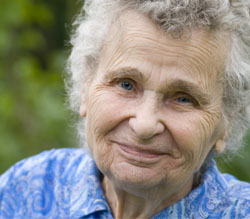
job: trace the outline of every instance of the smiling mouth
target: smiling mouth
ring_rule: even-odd
[[[145,158],[151,159],[154,158],[158,158],[164,155],[166,155],[166,153],[164,153],[153,150],[140,149],[140,148],[130,146],[116,142],[114,143],[118,144],[120,149],[126,154],[130,155],[134,157]]]

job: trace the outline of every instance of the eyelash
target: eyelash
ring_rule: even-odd
[[[183,97],[179,97],[178,96],[177,101],[183,103],[189,103],[193,101],[189,99],[191,98]]]
[[[134,89],[134,85],[128,81],[123,80],[119,82],[120,87],[121,87],[126,90],[133,90]]]
[[[117,80],[117,84],[124,90],[129,91],[127,92],[132,91],[136,89],[135,85],[135,81],[134,83],[131,79],[119,79],[121,80]],[[127,86],[130,85],[130,89],[126,89],[126,85]]]
[[[187,94],[181,94],[183,93],[179,94],[178,95],[176,99],[176,101],[180,104],[190,105],[190,104],[195,106],[199,105],[197,101],[191,96]],[[180,101],[181,99],[185,101],[182,102]],[[187,102],[184,100],[188,100]]]

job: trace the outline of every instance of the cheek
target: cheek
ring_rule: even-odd
[[[109,143],[107,136],[108,131],[111,129],[113,121],[112,121],[111,117],[110,117],[106,115],[107,111],[105,106],[99,108],[99,103],[100,102],[92,100],[95,101],[91,103],[91,107],[87,108],[89,109],[89,113],[87,115],[87,124],[86,128],[87,140],[88,145],[92,153],[98,167],[101,171],[103,173],[105,173],[107,169],[109,169],[112,163],[113,157],[111,146]]]
[[[106,92],[100,92],[95,94],[91,95],[91,100],[89,100],[89,103],[87,107],[87,118],[89,130],[91,130],[92,135],[97,135],[96,137],[100,135],[102,135],[108,132],[109,132],[109,130],[113,128],[115,122],[115,118],[119,115],[118,100],[114,100],[110,94]]]
[[[170,116],[171,120],[167,123],[169,124],[169,129],[173,136],[180,150],[189,162],[198,162],[204,159],[209,152],[212,146],[212,139],[214,135],[215,124],[213,120],[207,115],[195,112],[190,113],[186,113]]]
[[[87,110],[87,121],[86,128],[87,140],[89,147],[92,152],[98,166],[102,172],[109,169],[110,165],[112,164],[115,152],[110,143],[109,138],[110,134],[114,128],[120,124],[126,117],[126,102],[123,102],[121,98],[119,98],[115,95],[109,92],[104,90],[99,92],[94,92],[90,95],[91,99],[88,101]]]
[[[125,98],[115,92],[113,88],[108,88],[104,87],[97,88],[92,92],[90,93],[91,99],[89,99],[87,107],[87,119],[89,124],[89,128],[92,132],[92,134],[96,137],[109,134],[107,133],[117,126],[131,115],[132,109],[135,105],[135,101],[131,98]]]

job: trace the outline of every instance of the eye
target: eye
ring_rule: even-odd
[[[123,89],[128,90],[133,90],[134,87],[132,83],[128,81],[120,81],[119,84]]]
[[[186,97],[178,97],[177,100],[179,103],[191,103],[192,102],[191,99],[190,99]]]

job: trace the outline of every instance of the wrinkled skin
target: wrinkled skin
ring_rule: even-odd
[[[153,22],[145,16],[133,11],[128,11],[121,15],[118,21],[113,24],[108,36],[95,77],[84,94],[81,109],[81,115],[87,119],[86,127],[88,143],[98,167],[104,175],[103,187],[115,217],[120,218],[150,217],[182,198],[191,191],[195,175],[213,147],[219,152],[223,151],[225,134],[222,112],[222,85],[221,80],[226,51],[224,41],[214,32],[208,32],[193,30],[191,35],[178,39],[174,39],[169,35],[163,34]]]

